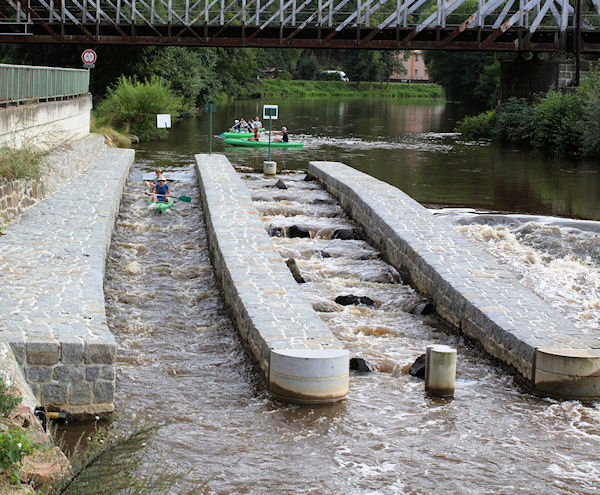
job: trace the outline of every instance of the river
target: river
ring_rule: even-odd
[[[523,392],[509,373],[450,330],[433,315],[419,316],[410,310],[424,299],[400,281],[394,269],[381,261],[376,251],[363,241],[331,241],[328,226],[353,226],[326,193],[303,181],[301,172],[281,174],[290,189],[276,193],[259,173],[242,172],[267,227],[281,227],[300,222],[311,227],[312,239],[273,238],[282,257],[294,257],[307,283],[301,287],[322,319],[353,354],[367,358],[377,370],[367,375],[351,374],[349,398],[334,405],[311,407],[283,404],[269,399],[259,374],[241,346],[220,299],[212,276],[193,166],[193,153],[207,151],[207,119],[187,119],[175,125],[167,141],[140,147],[126,188],[108,260],[105,286],[108,322],[118,342],[117,422],[128,423],[132,416],[147,413],[168,424],[158,433],[158,443],[167,452],[153,457],[188,472],[186,480],[208,480],[208,493],[495,494],[531,493],[600,494],[600,411],[596,404],[535,398]],[[599,165],[547,159],[527,153],[499,149],[488,143],[464,143],[452,132],[456,110],[439,103],[401,103],[388,100],[315,99],[268,101],[280,105],[280,123],[306,143],[304,150],[277,150],[272,157],[287,170],[305,169],[309,159],[342,161],[398,186],[454,224],[459,231],[482,245],[587,333],[600,329],[600,244]],[[457,389],[454,399],[439,400],[425,396],[423,382],[404,373],[429,342],[449,344],[458,349]],[[151,214],[143,203],[144,179],[157,165],[165,169],[178,195],[193,196],[192,204],[179,203],[163,215]],[[215,134],[235,117],[256,115],[261,102],[251,101],[220,105],[214,121]],[[226,147],[215,139],[213,151],[223,152],[238,166],[260,167],[267,151]],[[332,299],[348,292],[372,297],[376,307],[340,307]],[[324,248],[332,258],[316,256]]]

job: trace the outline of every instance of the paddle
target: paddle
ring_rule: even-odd
[[[176,197],[168,196],[173,199],[177,199],[181,201],[189,203],[189,201],[190,203],[192,198],[187,196],[180,196]],[[146,195],[150,195],[152,196],[157,195],[157,194],[149,192],[145,192]]]

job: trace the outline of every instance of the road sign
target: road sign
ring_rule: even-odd
[[[97,59],[97,55],[95,51],[90,49],[87,49],[82,52],[81,58],[85,65],[86,64],[95,64],[95,63]]]
[[[264,105],[263,108],[263,119],[268,119],[277,120],[278,118],[278,105]]]
[[[212,103],[209,103],[205,105],[205,111],[209,113],[213,113],[217,111],[217,105]]]
[[[171,126],[171,115],[169,114],[157,114],[157,128],[170,128]]]

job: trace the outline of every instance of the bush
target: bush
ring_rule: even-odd
[[[532,147],[549,150],[559,154],[578,151],[581,141],[578,122],[581,114],[582,105],[577,93],[562,93],[552,90],[533,108],[532,121]]]
[[[24,457],[33,453],[33,446],[30,440],[20,428],[7,431],[0,431],[0,467],[9,472],[12,484],[18,484],[21,480],[20,470],[22,463]]]
[[[0,148],[0,177],[7,179],[27,179],[38,178],[42,176],[44,168],[44,159],[46,152],[30,146],[18,149],[5,147]]]
[[[491,110],[487,112],[473,116],[466,117],[460,122],[456,128],[456,132],[460,132],[464,138],[468,139],[489,138],[492,136],[492,132],[496,117],[496,110]]]
[[[182,99],[174,95],[167,85],[159,78],[155,76],[150,81],[142,82],[135,79],[122,76],[118,81],[117,85],[109,89],[107,97],[99,106],[98,110],[99,120],[99,125],[109,125],[124,133],[130,132],[136,135],[142,140],[158,139],[165,138],[168,130],[156,128],[156,113],[172,114],[172,121],[176,118],[183,108]]]
[[[581,114],[578,128],[581,139],[581,153],[587,156],[600,156],[600,112],[597,111],[600,106],[600,72],[594,67],[582,82],[577,91],[579,97],[581,101]]]
[[[530,145],[532,133],[532,126],[533,108],[526,99],[519,99],[512,97],[498,109],[497,113],[496,122],[492,133],[495,140],[501,142],[522,145]]]
[[[7,385],[4,380],[0,379],[0,417],[5,418],[9,416],[17,405],[21,402],[21,399],[17,393],[16,389],[12,386]],[[3,219],[0,217],[0,228],[3,223]]]

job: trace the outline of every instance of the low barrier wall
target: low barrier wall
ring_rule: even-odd
[[[343,399],[347,393],[349,377],[349,354],[319,318],[298,287],[283,259],[277,252],[261,221],[248,192],[238,175],[223,155],[195,155],[210,251],[216,279],[226,304],[243,342],[257,361],[267,382],[270,393],[277,398],[299,403],[325,403]]]
[[[0,146],[20,147],[29,145],[48,149],[59,143],[81,138],[89,134],[90,124],[90,114],[92,106],[92,95],[88,95],[65,100],[39,103],[28,103],[23,105],[0,108]]]
[[[90,415],[113,411],[116,345],[106,323],[103,286],[105,262],[123,189],[134,154],[133,150],[109,149],[103,144],[94,157],[88,156],[85,164],[86,170],[56,193],[28,209],[19,220],[8,225],[0,239],[0,280],[3,290],[0,306],[0,342],[9,343],[37,400],[51,410],[60,410],[76,415]],[[66,148],[66,161],[76,160]],[[76,156],[78,146],[86,143],[74,143],[72,148]],[[95,143],[101,136],[85,138]]]
[[[382,252],[388,262],[409,278],[412,286],[433,300],[439,315],[469,337],[475,340],[491,355],[517,371],[528,383],[535,393],[570,399],[600,399],[600,337],[583,337],[576,327],[528,289],[484,251],[462,236],[443,220],[436,217],[402,191],[343,164],[334,162],[310,162],[309,174],[318,179],[336,198],[353,219],[361,225],[370,241]]]

